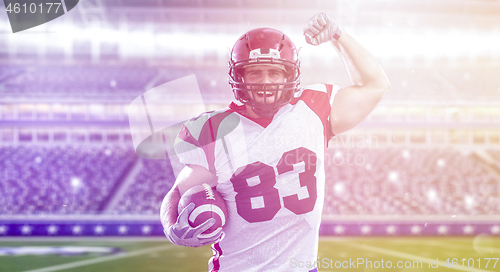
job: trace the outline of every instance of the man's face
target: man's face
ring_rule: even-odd
[[[276,66],[272,65],[254,65],[256,66],[251,66],[244,69],[243,78],[244,83],[267,84],[271,84],[286,83],[286,75],[285,71]],[[276,96],[274,91],[267,91],[263,90],[256,92],[248,92],[249,96],[257,103],[264,104],[264,99],[266,104],[274,103],[275,99],[279,98],[283,92],[279,91]],[[268,90],[276,90],[278,85],[270,85],[265,87]]]

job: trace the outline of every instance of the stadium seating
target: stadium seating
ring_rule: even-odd
[[[450,148],[385,147],[381,148],[350,148],[337,146],[327,149],[325,215],[487,215],[500,213],[499,182],[497,177],[484,167],[477,158]],[[162,199],[175,180],[168,162],[138,159],[131,147],[66,145],[49,147],[49,146],[24,145],[0,147],[0,214],[32,214],[47,213],[58,214],[101,213],[106,204],[113,200],[118,203],[111,212],[121,214],[156,214]],[[97,99],[103,96],[114,97],[122,103],[127,103],[145,91],[146,86],[155,86],[186,75],[195,74],[204,99],[216,101],[230,98],[232,94],[227,83],[227,67],[213,68],[164,67],[139,65],[135,66],[31,66],[0,64],[0,96],[6,99],[11,98],[62,97]],[[389,66],[386,71],[392,81],[393,89],[384,99],[390,100],[431,99],[435,100],[460,98],[466,100],[474,97],[494,101],[500,99],[500,71],[496,68],[452,68],[444,69],[437,66],[431,70],[421,67],[409,68]],[[496,161],[495,170],[500,172],[500,151],[491,149],[487,152]],[[117,194],[116,189],[127,179],[133,179],[122,194]],[[141,167],[137,175],[130,177],[129,169],[137,162]],[[321,71],[307,80],[320,81],[327,76]]]
[[[356,149],[336,148],[328,150],[327,157],[331,161],[326,167],[327,189],[324,213],[332,215],[480,215],[498,214],[500,210],[498,195],[499,182],[497,177],[484,168],[477,159],[469,155],[465,155],[453,149],[382,148],[372,149]]]
[[[63,96],[78,97],[125,94],[138,94],[142,93],[147,83],[157,75],[159,69],[143,67],[112,67],[90,66],[26,66],[4,66],[0,68],[0,83],[3,87],[0,91],[1,95],[13,96],[11,97],[22,96],[26,97],[50,95],[52,97]]]
[[[77,147],[69,146],[56,147],[25,146],[21,147],[0,147],[0,214],[92,214],[99,213],[103,206],[112,194],[115,186],[121,182],[132,164],[136,161],[136,156],[131,149],[126,149],[115,147],[89,147],[81,146]]]
[[[174,183],[175,179],[172,169],[169,162],[165,160],[153,160],[141,159],[142,168],[140,172],[135,176],[134,181],[127,189],[125,194],[121,197],[119,202],[113,212],[117,213],[132,214],[158,214],[160,209],[160,204]]]
[[[332,147],[326,150],[326,191],[324,215],[491,215],[500,213],[500,202],[498,198],[500,183],[494,174],[487,170],[477,158],[451,149],[433,149],[397,147],[365,148]],[[111,214],[157,214],[162,200],[173,184],[174,178],[169,161],[138,159],[131,148],[107,146],[102,147],[64,146],[55,147],[25,146],[21,147],[1,147],[0,154],[0,213],[6,215],[11,214],[94,214],[103,212],[103,207],[114,198],[119,198]],[[139,163],[140,169],[122,194],[117,194],[116,189],[127,178],[134,163]],[[498,162],[500,155],[498,150],[488,150]]]
[[[218,100],[231,98],[231,92],[227,80],[227,67],[164,67],[158,66],[130,65],[121,67],[115,66],[34,66],[0,65],[0,95],[7,97],[44,97],[48,95],[52,97],[71,97],[75,98],[111,96],[116,97],[122,101],[129,101],[144,92],[150,82],[154,86],[188,75],[195,74],[204,97],[210,100]],[[432,100],[436,101],[454,99],[462,100],[479,99],[489,99],[498,100],[500,96],[500,78],[496,75],[500,74],[499,68],[481,67],[471,69],[463,68],[443,68],[409,67],[389,66],[385,69],[392,83],[392,89],[386,96],[385,100]],[[331,76],[323,67],[303,68],[303,77],[308,82],[325,82],[337,84],[342,83],[330,82]],[[342,78],[344,70],[336,67],[337,78]]]

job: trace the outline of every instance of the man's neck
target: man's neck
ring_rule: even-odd
[[[246,106],[246,110],[245,115],[251,118],[256,119],[262,118],[262,117],[256,114],[250,106],[246,105],[244,106]]]

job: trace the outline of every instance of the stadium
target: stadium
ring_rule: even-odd
[[[431,1],[375,0],[247,1],[197,0],[84,0],[60,17],[35,27],[13,33],[6,5],[12,1],[4,0],[6,9],[0,11],[0,215],[0,271],[207,271],[207,259],[212,255],[210,247],[188,248],[174,246],[165,238],[159,218],[160,205],[182,167],[171,149],[161,144],[172,142],[179,124],[200,112],[225,108],[234,98],[227,77],[230,48],[242,33],[257,27],[272,27],[287,33],[299,48],[303,86],[321,82],[347,87],[349,80],[341,59],[326,45],[313,47],[305,43],[302,33],[303,24],[317,12],[326,12],[373,54],[385,70],[392,87],[374,111],[356,128],[335,137],[329,142],[326,158],[326,184],[318,262],[313,264],[290,260],[291,271],[314,265],[321,271],[372,271],[388,269],[395,271],[498,271],[500,254],[500,31],[500,0],[443,0]],[[194,92],[172,91],[156,110],[165,131],[160,144],[139,148],[137,137],[155,139],[146,122],[146,130],[134,131],[133,101],[145,101],[147,92],[183,79],[195,79]]]

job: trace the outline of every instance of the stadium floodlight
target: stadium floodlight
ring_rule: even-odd
[[[334,186],[334,190],[336,194],[341,195],[345,192],[345,187],[343,183],[339,182],[336,182]]]
[[[81,179],[77,177],[72,177],[70,180],[70,182],[71,186],[75,189],[79,189],[77,188],[81,187],[82,183]]]
[[[397,182],[399,177],[399,173],[396,171],[391,171],[390,173],[389,171],[389,175],[388,177],[391,182]]]
[[[434,201],[437,200],[438,196],[437,197],[437,192],[435,190],[431,189],[430,189],[427,194],[428,198],[430,201]]]
[[[474,197],[472,196],[466,196],[464,197],[464,201],[465,203],[467,208],[469,209],[473,207],[475,203]]]

